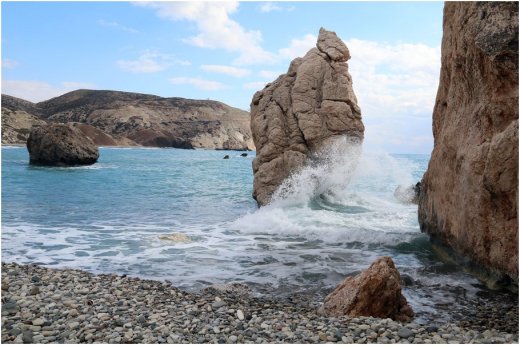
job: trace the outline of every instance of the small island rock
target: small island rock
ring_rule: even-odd
[[[30,157],[30,164],[48,166],[66,166],[89,165],[96,163],[99,156],[99,152],[95,144],[78,129],[65,124],[49,124],[41,126],[33,126],[27,141],[27,147]]]

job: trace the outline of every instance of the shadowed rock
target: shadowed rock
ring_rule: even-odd
[[[78,129],[68,125],[60,124],[48,124],[50,125],[36,126],[33,127],[27,141],[27,147],[30,157],[30,164],[48,166],[65,166],[88,165],[94,164],[100,155],[98,149],[91,140],[87,137]]]
[[[350,57],[348,48],[335,34],[322,28],[319,34],[317,48],[313,48],[302,58],[297,58],[292,61],[287,73],[280,76],[261,91],[256,92],[251,102],[251,127],[254,143],[257,149],[257,155],[253,162],[254,182],[253,196],[261,206],[267,204],[278,187],[290,174],[306,163],[309,157],[332,141],[334,137],[347,136],[360,142],[363,138],[364,128],[361,118],[361,111],[357,104],[357,100],[352,88],[352,82],[346,62]]]

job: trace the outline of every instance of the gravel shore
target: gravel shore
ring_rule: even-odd
[[[352,318],[333,318],[318,316],[315,308],[297,296],[280,299],[265,297],[254,297],[246,286],[236,284],[223,287],[208,288],[198,293],[190,293],[176,288],[170,283],[113,275],[95,275],[79,270],[57,270],[34,265],[20,265],[12,263],[2,263],[2,343],[513,343],[518,342],[518,331],[510,333],[494,329],[482,330],[456,323],[440,325],[422,325],[411,322],[402,324],[391,320],[366,317]]]

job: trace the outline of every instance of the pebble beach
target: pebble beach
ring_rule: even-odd
[[[518,306],[499,311],[507,322],[501,322],[501,329],[484,329],[481,322],[464,321],[438,325],[396,322],[392,320],[367,317],[351,318],[347,317],[335,318],[321,316],[316,313],[317,307],[303,296],[276,297],[255,295],[246,286],[238,284],[211,287],[195,293],[181,290],[168,281],[163,282],[116,275],[95,275],[84,271],[68,269],[51,269],[36,265],[21,265],[14,263],[2,263],[2,343],[230,343],[463,343],[518,343]]]

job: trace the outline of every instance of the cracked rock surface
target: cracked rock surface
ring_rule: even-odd
[[[251,128],[254,142],[257,149],[257,156],[253,162],[254,182],[253,196],[260,206],[267,204],[278,187],[289,175],[303,165],[311,154],[318,151],[335,137],[345,135],[361,143],[365,129],[361,119],[361,112],[352,85],[352,81],[346,62],[350,57],[349,49],[334,33],[321,28],[316,48],[311,49],[303,58],[297,58],[292,61],[287,73],[280,76],[262,90],[255,93],[251,105]]]

